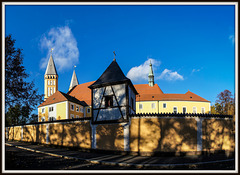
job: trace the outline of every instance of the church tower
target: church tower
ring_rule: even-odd
[[[52,54],[53,53],[51,53],[46,70],[44,77],[44,100],[45,100],[53,94],[58,90],[58,76],[53,59]]]
[[[74,87],[78,85],[79,84],[78,81],[75,71],[74,69],[71,81],[69,88],[69,91]]]
[[[154,82],[154,78],[152,66],[151,61],[150,59],[150,66],[149,64],[150,68],[149,71],[148,80],[149,86],[153,87],[155,83]]]

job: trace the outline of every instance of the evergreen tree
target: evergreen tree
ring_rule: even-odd
[[[34,89],[34,82],[27,82],[26,79],[29,75],[27,74],[25,69],[23,65],[23,58],[22,49],[16,48],[14,47],[15,41],[10,34],[5,39],[5,107],[6,121],[6,125],[18,124],[22,124],[27,122],[33,109],[35,109],[38,104],[42,102],[43,96],[38,94],[36,89]]]

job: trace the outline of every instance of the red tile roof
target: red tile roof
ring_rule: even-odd
[[[189,91],[187,93],[183,94],[164,94],[157,84],[156,84],[152,87],[151,87],[147,84],[142,84],[138,85],[134,85],[139,94],[139,95],[136,96],[136,101],[195,101],[210,102],[205,99]]]
[[[163,94],[162,90],[159,88],[158,84],[154,84],[154,85],[155,86],[151,87],[147,84],[138,84],[134,85],[134,86],[140,95],[141,94]]]
[[[70,101],[81,105],[83,106],[87,105],[85,103],[77,99],[76,98],[62,92],[58,91],[55,92],[55,93],[48,98],[45,100],[47,101],[45,101],[38,106],[39,107],[40,107],[56,103],[66,101]]]
[[[139,85],[134,85],[135,88],[139,94],[137,95],[136,96],[136,101],[192,101],[211,102],[189,91],[187,93],[183,94],[164,94],[157,84],[156,84],[152,87],[151,87],[147,84],[137,84]],[[91,106],[91,91],[92,90],[87,87],[89,86],[95,82],[96,81],[93,81],[81,84],[80,84],[74,87],[66,94],[62,92],[58,91],[48,98],[48,99],[38,106],[39,107],[51,104],[68,100],[71,101],[78,103],[84,106],[86,105]]]
[[[67,94],[72,96],[76,98],[81,101],[84,101],[87,105],[91,106],[91,89],[88,88],[88,86],[89,86],[95,82],[96,81],[92,81],[90,82],[85,83],[81,84],[80,84],[76,86],[71,90],[67,93]]]

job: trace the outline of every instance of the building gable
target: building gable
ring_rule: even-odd
[[[89,86],[92,91],[92,123],[105,122],[120,122],[127,121],[129,112],[132,113],[135,111],[135,105],[130,105],[131,102],[135,102],[135,96],[137,92],[133,85],[132,86],[131,80],[126,77],[117,63],[115,59],[108,67],[96,82]],[[129,94],[131,94],[130,100],[129,98]]]

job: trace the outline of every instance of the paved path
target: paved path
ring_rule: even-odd
[[[31,143],[19,142],[9,141],[5,143],[7,147],[13,147],[33,152],[38,153],[44,154],[50,156],[74,160],[79,160],[86,161],[93,164],[109,165],[114,166],[120,166],[140,168],[147,167],[169,167],[199,165],[207,164],[209,165],[219,163],[234,163],[234,158],[228,158],[223,155],[205,156],[195,156],[173,157],[156,157],[138,156],[128,155],[110,154],[91,152],[74,151],[66,148],[62,148],[50,147],[45,145],[29,144]]]

